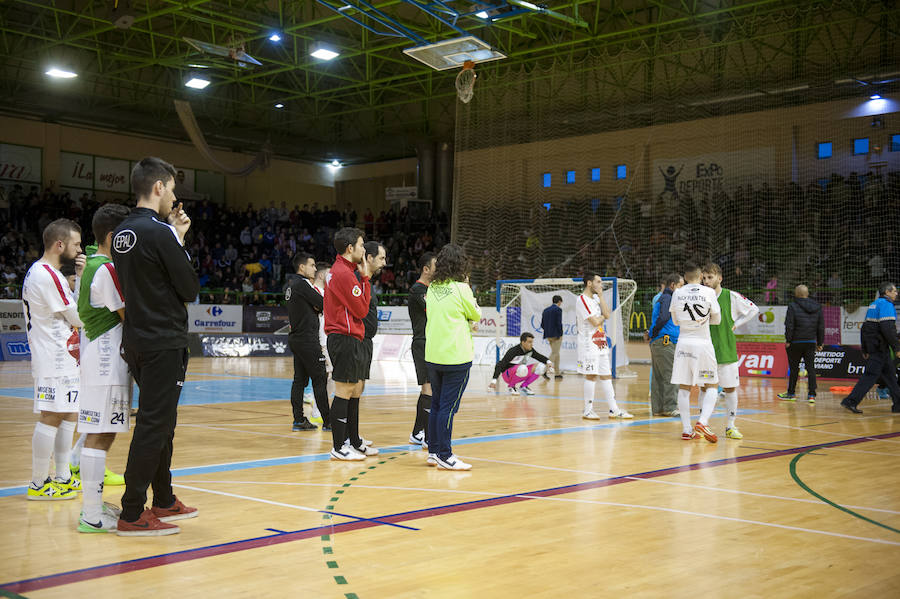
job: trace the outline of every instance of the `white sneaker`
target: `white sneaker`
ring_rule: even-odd
[[[437,465],[437,458],[436,454],[433,453],[429,453],[427,458],[426,461],[426,465],[432,467]]]
[[[417,445],[422,445],[424,442],[424,431],[420,431],[416,434],[410,434],[409,439],[410,444]]]
[[[362,440],[362,445],[367,447],[373,445],[373,442],[370,440],[368,440],[360,436],[361,442]]]
[[[527,386],[523,386],[522,388],[521,386],[521,392],[526,395],[533,395],[536,393],[528,387]]]
[[[594,412],[592,408],[591,410],[583,414],[582,418],[584,419],[593,420],[598,420],[601,418]]]
[[[610,410],[608,414],[610,419],[633,419],[633,415],[624,410],[620,409],[617,411]]]
[[[353,447],[348,439],[344,444],[343,448],[345,449],[349,448],[365,456],[371,456],[378,455],[379,450],[375,448],[365,444],[365,439],[360,447]]]
[[[120,507],[114,504],[107,502],[103,502],[102,507],[102,513],[108,515],[117,519],[120,518],[121,512],[122,511]]]
[[[519,396],[519,390],[514,387],[509,387],[508,390],[509,395]]]
[[[99,520],[96,523],[90,522],[84,518],[82,511],[76,530],[83,533],[117,533],[118,516],[113,516],[102,510]]]
[[[447,460],[443,460],[436,456],[435,457],[437,468],[442,469],[458,471],[462,471],[471,470],[472,466],[469,464],[464,462],[454,455],[452,455]]]
[[[365,455],[352,448],[345,444],[340,451],[333,449],[330,451],[331,460],[342,461],[361,461],[365,459]]]

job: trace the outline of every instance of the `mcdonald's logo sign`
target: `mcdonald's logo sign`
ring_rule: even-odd
[[[629,329],[646,330],[648,326],[646,314],[643,312],[633,311],[630,317],[629,325]]]

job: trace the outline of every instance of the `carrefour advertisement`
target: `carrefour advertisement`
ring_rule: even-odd
[[[187,305],[188,313],[188,331],[194,333],[213,332],[238,333],[242,332],[243,311],[241,306],[206,304],[191,304]]]

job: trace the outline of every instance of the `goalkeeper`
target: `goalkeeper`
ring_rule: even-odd
[[[496,364],[489,390],[497,391],[497,378],[501,376],[507,384],[510,395],[519,395],[518,385],[524,395],[533,395],[534,391],[530,389],[530,385],[549,369],[553,368],[553,362],[543,355],[533,349],[534,337],[533,333],[525,332],[520,337],[520,343],[509,349],[500,361]]]

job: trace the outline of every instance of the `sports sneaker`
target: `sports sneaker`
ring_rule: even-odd
[[[113,517],[117,519],[121,516],[121,508],[114,504],[107,502],[103,502],[102,507],[102,513]]]
[[[67,488],[74,491],[82,491],[82,482],[80,476],[73,473],[67,480],[63,480],[55,479],[54,482],[59,485]]]
[[[180,532],[180,528],[175,525],[166,523],[157,518],[150,509],[145,509],[139,518],[133,522],[129,522],[120,518],[117,523],[116,533],[120,536],[162,536],[176,534]]]
[[[633,415],[622,409],[618,409],[617,411],[610,410],[608,413],[608,417],[611,419],[633,419]]]
[[[815,404],[816,400],[816,395],[814,394],[809,394],[808,397],[808,403],[813,404]]]
[[[592,420],[598,420],[601,418],[592,410],[589,411],[585,413],[583,413],[582,417],[583,419]]]
[[[887,387],[880,387],[876,389],[878,398],[883,400],[887,400],[891,399],[890,392]]]
[[[361,442],[362,440],[362,445],[367,447],[373,445],[373,442],[360,436]]]
[[[427,458],[426,461],[426,465],[430,467],[433,467],[437,465],[437,458],[436,454],[432,453],[429,453]]]
[[[424,442],[424,431],[420,431],[415,434],[411,434],[409,437],[410,444],[417,445],[422,445]]]
[[[292,431],[306,431],[317,430],[318,428],[315,424],[311,423],[308,419],[304,417],[303,421],[299,422],[294,422],[292,426]]]
[[[796,399],[796,395],[792,393],[783,392],[783,393],[776,394],[778,398],[785,401],[795,401]]]
[[[844,398],[840,403],[840,405],[850,412],[857,414],[861,414],[864,412],[858,408],[856,403],[852,402],[849,398]]]
[[[35,486],[33,482],[29,485],[26,494],[27,500],[35,500],[48,501],[73,499],[77,496],[77,492],[65,486],[63,486],[53,481],[48,477],[40,487]]]
[[[356,450],[348,445],[344,445],[340,450],[332,449],[330,453],[330,459],[337,461],[361,461],[365,459],[365,455]]]
[[[106,468],[103,481],[104,487],[109,486],[122,486],[126,483],[123,475],[117,474]]]
[[[517,396],[520,394],[518,389],[514,387],[509,387],[508,390],[509,395]]]
[[[717,443],[717,437],[708,426],[703,424],[698,421],[694,426],[694,431],[702,435],[705,439],[711,443]]]
[[[95,523],[86,520],[82,511],[78,523],[76,530],[82,533],[115,533],[117,529],[118,516],[113,516],[109,514],[101,512],[99,520]]]
[[[460,471],[464,471],[471,470],[472,466],[469,464],[464,462],[454,455],[452,455],[446,460],[442,460],[439,456],[435,456],[436,464],[437,468],[440,469]]]
[[[176,496],[174,503],[170,507],[166,508],[155,506],[151,506],[151,513],[162,522],[167,522],[197,517],[200,514],[197,508],[185,506]]]
[[[527,386],[523,386],[522,388],[521,386],[521,392],[525,395],[533,395],[536,393],[528,387]]]
[[[69,465],[70,469],[70,473],[73,475],[80,475],[80,465],[75,465],[71,464]]]
[[[734,439],[741,439],[744,437],[736,427],[729,427],[731,428],[726,428],[725,435],[727,438]]]
[[[356,451],[368,457],[378,455],[380,450],[371,446],[367,446],[363,444],[362,446],[352,448]]]
[[[702,436],[693,430],[687,433],[683,432],[681,436],[682,440],[689,441],[693,440],[698,439]]]

